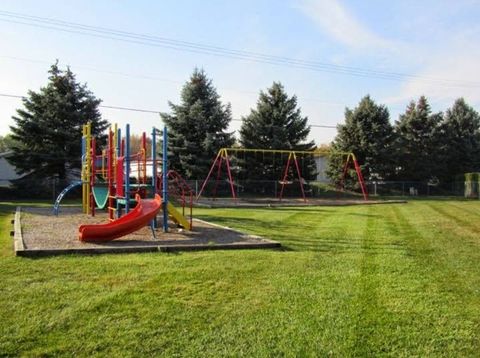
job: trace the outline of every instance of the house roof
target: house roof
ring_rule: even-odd
[[[0,158],[2,158],[13,153],[13,151],[8,151],[0,153]]]

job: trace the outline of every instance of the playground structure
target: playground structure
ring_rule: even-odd
[[[157,128],[152,128],[151,139],[151,156],[147,159],[147,137],[145,131],[141,137],[140,147],[137,153],[131,153],[130,138],[130,125],[126,125],[124,137],[117,125],[111,126],[108,132],[106,148],[98,149],[96,138],[92,136],[90,123],[83,126],[81,180],[73,183],[62,191],[54,204],[54,214],[58,215],[61,200],[69,191],[78,186],[82,185],[82,207],[85,214],[94,216],[97,209],[107,209],[109,223],[102,224],[80,225],[79,230],[79,240],[84,241],[108,241],[123,236],[150,225],[154,236],[157,225],[157,215],[159,211],[163,211],[162,227],[164,232],[168,232],[168,218],[172,219],[178,226],[188,230],[192,229],[192,213],[193,193],[179,174],[173,171],[168,171],[167,150],[167,129],[163,129],[163,142],[161,158],[157,158],[157,136],[160,132]],[[183,207],[179,212],[170,201],[170,197]]]
[[[307,200],[304,186],[306,182],[302,174],[297,156],[321,156],[340,155],[346,158],[343,167],[341,182],[337,190],[344,190],[345,180],[352,164],[355,171],[364,201],[368,201],[368,194],[360,167],[354,154],[350,152],[331,152],[323,150],[306,151],[290,150],[257,149],[249,148],[221,148],[218,152],[211,166],[208,174],[201,186],[196,199],[198,200],[204,192],[207,184],[211,178],[215,169],[217,169],[216,179],[212,193],[212,198],[216,197],[218,185],[221,177],[223,165],[225,165],[230,192],[232,198],[236,203],[238,196],[235,187],[234,175],[232,173],[232,155],[238,156],[238,153],[252,153],[271,154],[274,159],[276,154],[280,154],[282,164],[281,177],[277,178],[280,185],[280,189],[275,188],[275,195],[279,201],[283,201],[285,186],[293,183],[293,179],[297,179],[299,184],[300,192],[303,200],[306,204]],[[297,178],[289,178],[291,171],[291,167],[293,167],[293,174]],[[287,157],[286,161],[282,158]]]

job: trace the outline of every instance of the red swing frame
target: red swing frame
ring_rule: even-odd
[[[212,164],[205,180],[204,180],[196,198],[198,202],[215,168],[217,168],[217,172],[214,189],[213,190],[213,197],[215,199],[224,161],[227,171],[228,179],[233,200],[236,204],[238,197],[234,187],[229,156],[229,151],[240,152],[246,152],[281,153],[287,153],[288,155],[287,162],[284,168],[282,178],[280,182],[281,186],[280,192],[278,197],[281,202],[283,198],[284,188],[288,180],[289,169],[292,163],[294,163],[301,190],[303,201],[307,202],[304,188],[303,179],[297,157],[297,154],[304,154],[315,155],[319,151],[305,151],[283,150],[253,149],[247,148],[221,148],[217,154]],[[364,200],[368,200],[368,194],[360,167],[354,154],[352,153],[339,153],[342,154],[347,154],[347,159],[344,166],[341,183],[342,187],[351,161],[353,163],[361,188]]]
[[[366,188],[362,172],[357,160],[354,154],[352,153],[348,153],[344,166],[340,183],[340,186],[344,192],[345,188],[344,190],[345,179],[347,174],[350,167],[350,163],[353,163],[354,167],[361,189],[364,200],[367,201],[368,199],[368,192]]]
[[[305,194],[303,181],[296,153],[301,151],[277,150],[254,149],[236,148],[223,148],[219,150],[206,178],[203,183],[197,197],[197,201],[202,194],[215,168],[217,168],[217,174],[213,191],[213,198],[216,198],[218,184],[222,171],[223,164],[225,161],[232,197],[236,203],[237,199],[237,194],[234,187],[228,150],[235,151],[254,152],[285,153],[289,153],[285,169],[281,171],[284,173],[280,182],[281,184],[281,189],[278,197],[280,202],[282,200],[285,186],[288,178],[289,169],[293,161],[295,167],[299,182],[303,200],[307,202]],[[314,152],[305,152],[307,151],[301,153],[314,154]]]

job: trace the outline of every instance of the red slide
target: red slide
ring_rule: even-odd
[[[161,198],[157,193],[154,199],[141,199],[138,193],[135,198],[137,202],[137,204],[135,208],[127,214],[118,219],[108,223],[102,224],[91,224],[81,225],[79,228],[79,240],[86,242],[103,242],[112,240],[126,235],[136,231],[144,227],[152,220],[153,220],[161,208]]]

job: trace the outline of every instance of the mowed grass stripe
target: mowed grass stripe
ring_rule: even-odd
[[[407,244],[403,239],[403,230],[398,224],[398,208],[395,204],[381,207],[372,207],[364,237],[365,246],[382,245],[388,248],[383,250],[367,250],[363,251],[362,275],[359,280],[360,286],[357,303],[356,339],[350,350],[354,356],[370,356],[398,354],[408,351],[407,346],[413,354],[421,354],[422,350],[418,345],[409,346],[411,339],[407,336],[398,334],[399,330],[409,331],[409,326],[414,315],[401,309],[404,302],[405,286],[418,288],[419,284],[415,275],[411,275],[411,270],[414,264],[408,254]]]
[[[295,262],[295,268],[290,265],[273,272],[271,278],[275,288],[270,297],[271,302],[264,311],[259,312],[260,322],[247,322],[237,330],[241,332],[248,326],[259,327],[255,335],[265,355],[291,351],[301,355],[304,351],[325,354],[333,350],[347,352],[351,331],[349,304],[352,297],[352,283],[358,275],[359,267],[354,250],[342,248],[348,240],[359,241],[364,224],[356,225],[345,225],[342,214],[335,211],[319,210],[307,210],[309,215],[302,216],[304,210],[284,210],[280,211],[284,216],[278,218],[278,229],[283,230],[285,226],[294,227],[302,232],[301,238],[308,238],[309,245],[303,245],[299,248],[305,251],[307,246],[317,254],[313,255],[309,251],[299,253],[289,252],[281,254],[290,256]],[[330,251],[326,251],[323,241],[325,232],[328,233]],[[336,241],[342,241],[341,248],[336,245]],[[338,302],[339,297],[344,297],[345,301]],[[365,217],[360,215],[360,220],[364,223]],[[308,227],[308,230],[301,231],[302,227]],[[269,236],[278,239],[276,235]],[[277,211],[272,215],[277,216]]]
[[[442,226],[448,228],[447,222],[450,222],[450,231],[455,231],[458,236],[468,235],[475,239],[475,243],[480,244],[480,238],[478,234],[480,231],[480,227],[479,214],[475,214],[470,210],[464,208],[458,205],[446,206],[439,203],[428,203],[429,207],[440,215],[443,219]]]
[[[276,332],[273,340],[267,339],[269,349],[264,351],[265,355],[275,355],[289,352],[294,355],[303,355],[308,354],[324,355],[334,351],[343,354],[349,352],[351,342],[354,338],[352,334],[352,301],[355,296],[355,283],[360,273],[360,262],[358,253],[350,248],[345,249],[344,245],[335,245],[335,240],[349,241],[359,241],[366,224],[366,216],[355,217],[355,225],[345,225],[341,214],[334,210],[337,215],[324,215],[324,220],[315,222],[315,217],[309,218],[310,225],[317,224],[316,231],[309,231],[305,236],[309,237],[315,254],[304,252],[287,254],[295,255],[298,266],[297,270],[273,277],[275,293],[272,298],[272,303],[264,313],[267,332]],[[323,242],[326,231],[328,234],[330,250],[326,251]]]
[[[251,232],[282,241],[290,251],[228,251],[179,254],[109,255],[94,257],[62,257],[34,260],[5,257],[0,260],[0,353],[6,355],[103,355],[224,356],[326,356],[475,356],[480,349],[479,334],[480,301],[478,295],[478,253],[471,252],[472,233],[456,235],[455,225],[422,201],[401,205],[329,208],[309,208],[200,210],[205,219],[216,219],[231,227],[243,226]]]
[[[446,236],[442,224],[448,217],[439,215],[438,211],[433,209],[431,202],[415,202],[413,207],[398,207],[406,221],[410,226],[408,230],[410,239],[409,243],[412,248],[411,255],[418,261],[414,272],[419,275],[424,283],[423,289],[424,295],[417,300],[421,309],[419,314],[426,323],[424,327],[426,336],[436,335],[437,339],[426,353],[431,354],[444,354],[449,351],[453,353],[455,349],[462,348],[456,353],[471,352],[478,346],[478,335],[480,331],[480,322],[478,314],[478,305],[480,301],[480,293],[477,288],[479,283],[478,278],[480,273],[476,264],[476,269],[466,261],[474,260],[478,261],[478,252],[466,257],[467,253],[464,249],[463,238],[456,234],[454,229],[449,229]],[[413,209],[423,215],[410,215]],[[458,270],[465,265],[469,267],[468,271]],[[416,231],[415,227],[423,229]]]

